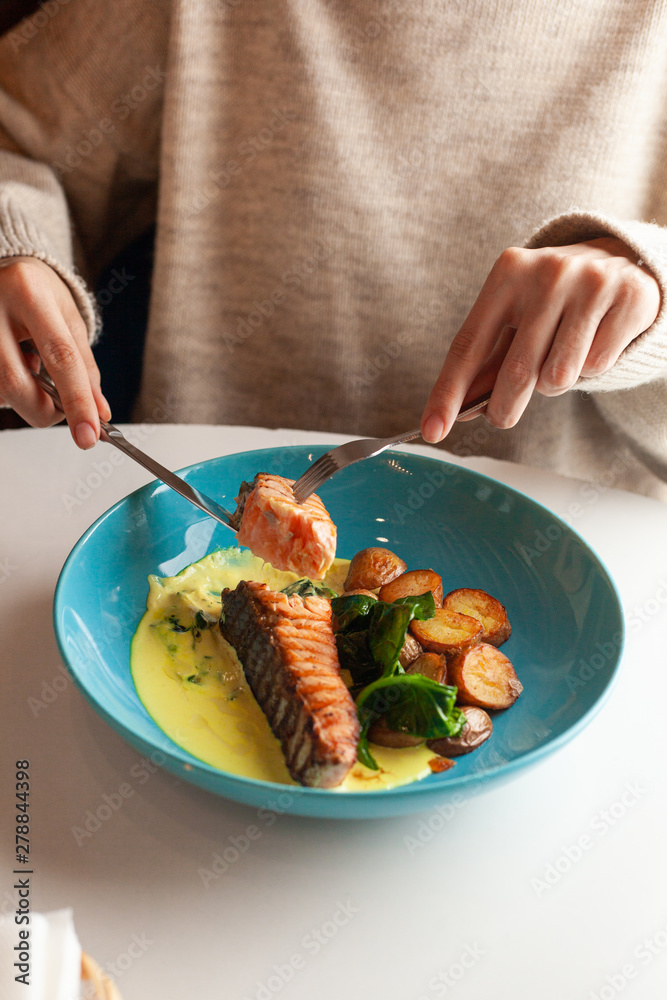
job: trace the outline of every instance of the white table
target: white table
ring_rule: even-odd
[[[51,627],[51,602],[57,575],[72,545],[99,514],[150,477],[127,459],[110,466],[108,445],[81,454],[62,429],[3,432],[0,436],[0,576],[2,675],[2,857],[13,869],[13,763],[29,757],[32,777],[33,908],[42,912],[71,905],[83,948],[113,973],[124,1000],[238,998],[431,1000],[446,995],[462,1000],[581,1000],[623,998],[654,1000],[667,994],[667,506],[623,491],[585,488],[582,483],[491,460],[471,459],[463,463],[520,489],[567,519],[600,554],[617,582],[628,618],[628,637],[621,678],[602,713],[568,746],[511,782],[466,801],[447,818],[432,812],[376,822],[329,822],[279,817],[226,871],[204,885],[200,869],[214,870],[216,855],[231,844],[243,845],[248,825],[258,825],[253,810],[216,798],[154,767],[149,773],[138,755],[94,713],[64,674]],[[291,443],[322,443],[322,435],[257,429],[161,426],[134,428],[135,439],[172,469],[227,452]],[[91,836],[77,843],[73,830],[104,802],[117,802],[121,784],[133,790]],[[4,873],[0,896],[5,914],[16,907],[11,875]]]

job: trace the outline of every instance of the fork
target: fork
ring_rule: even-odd
[[[358,461],[375,456],[389,447],[407,442],[421,436],[420,428],[395,437],[382,439],[374,438],[360,439],[348,442],[324,454],[311,465],[294,484],[292,489],[296,500],[300,505],[327,480],[337,472]],[[491,397],[490,390],[462,408],[457,416],[457,420],[483,409]]]
[[[111,444],[138,463],[167,485],[214,519],[237,531],[232,522],[232,514],[212,499],[189,484],[154,460],[128,441],[119,429],[110,423],[100,420],[101,440]],[[39,385],[52,399],[57,409],[64,412],[58,392],[51,378],[43,373],[32,370],[31,373]]]

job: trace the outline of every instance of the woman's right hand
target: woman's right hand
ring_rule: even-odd
[[[100,387],[100,374],[88,342],[86,326],[67,285],[50,266],[33,257],[17,257],[0,260],[0,404],[7,404],[34,427],[47,427],[61,420],[62,414],[30,374],[30,369],[39,370],[39,358],[33,353],[24,353],[20,348],[21,341],[32,341],[58,391],[73,438],[80,448],[87,449],[95,446],[100,434],[100,419],[109,420],[111,413]]]

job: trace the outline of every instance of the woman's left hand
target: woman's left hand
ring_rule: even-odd
[[[649,271],[641,267],[631,249],[614,237],[606,237],[568,246],[535,249],[507,248],[495,263],[475,303],[451,345],[422,417],[423,439],[435,444],[448,433],[462,404],[493,388],[485,414],[491,424],[502,429],[516,425],[534,391],[550,397],[566,392],[582,377],[598,376],[610,369],[625,348],[654,322],[662,302],[658,283]]]

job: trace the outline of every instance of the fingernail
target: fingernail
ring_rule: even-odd
[[[432,443],[437,443],[442,439],[444,432],[444,425],[442,420],[435,414],[431,414],[427,419],[424,425],[424,429],[422,435],[425,441]]]
[[[102,411],[100,415],[103,420],[108,421],[111,419],[111,409],[109,404],[105,397],[102,397]]]
[[[87,450],[93,447],[97,442],[97,436],[95,430],[91,424],[86,422],[81,422],[74,428],[74,437],[77,444],[82,449]]]

